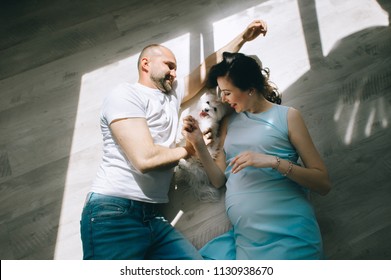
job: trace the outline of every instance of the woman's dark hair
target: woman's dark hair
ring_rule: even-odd
[[[271,102],[281,104],[281,95],[275,85],[269,81],[269,74],[270,72],[268,68],[263,69],[259,63],[253,58],[240,53],[235,53],[223,52],[223,60],[219,63],[215,65],[210,69],[207,80],[207,88],[217,88],[217,77],[228,77],[236,87],[244,91],[254,88],[258,91],[262,93],[265,98]]]

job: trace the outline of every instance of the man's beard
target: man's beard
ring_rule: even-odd
[[[159,90],[160,90],[165,93],[169,93],[172,89],[172,85],[169,74],[163,77],[159,77],[154,75],[151,75],[151,79],[155,82],[155,84]]]

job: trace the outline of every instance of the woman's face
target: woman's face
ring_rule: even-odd
[[[249,93],[250,91],[249,90],[245,91],[243,91],[235,86],[233,84],[229,78],[227,77],[218,77],[217,80],[218,86],[221,92],[221,97],[222,101],[228,103],[237,113],[241,112],[246,111],[250,108],[251,105]]]

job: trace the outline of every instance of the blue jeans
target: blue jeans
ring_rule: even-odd
[[[122,260],[139,259],[147,259],[151,260],[164,259],[169,260],[180,259],[184,260],[195,259],[203,259],[193,245],[166,220],[158,211],[158,205],[131,200],[123,198],[93,193],[89,193],[83,211],[81,221],[81,237],[83,245],[83,259],[118,259]]]

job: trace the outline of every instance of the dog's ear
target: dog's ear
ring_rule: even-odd
[[[215,90],[211,89],[205,89],[204,94],[203,92],[203,96],[205,96],[210,99],[213,100],[217,100],[219,99],[217,94]]]
[[[210,92],[206,91],[201,95],[200,100],[202,101],[207,100],[211,97],[208,95],[209,93]]]

